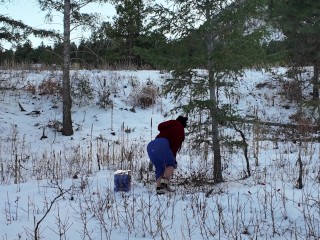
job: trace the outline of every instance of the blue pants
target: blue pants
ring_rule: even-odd
[[[150,159],[153,164],[154,164],[155,168],[156,179],[157,179],[162,176],[164,172],[166,167],[171,166],[175,168],[176,166],[176,161],[174,156],[171,150],[169,145],[169,141],[165,138],[156,138],[156,139],[150,142],[147,147],[147,151]]]

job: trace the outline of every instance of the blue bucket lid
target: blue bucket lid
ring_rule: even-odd
[[[118,170],[113,174],[116,175],[125,175],[123,174],[130,175],[131,174],[131,170]]]

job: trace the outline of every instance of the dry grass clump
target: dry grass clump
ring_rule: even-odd
[[[27,86],[24,87],[24,90],[32,94],[33,95],[37,94],[36,93],[36,86],[33,84],[29,82],[28,82]]]
[[[154,105],[159,94],[157,87],[152,85],[148,85],[144,86],[136,86],[130,94],[128,100],[129,104],[130,104],[134,107],[139,107],[143,109],[149,108],[150,107]]]
[[[62,88],[60,82],[53,78],[48,78],[50,79],[45,80],[40,84],[38,88],[39,88],[39,94],[42,95],[53,95],[60,94],[62,92]]]
[[[301,84],[299,81],[295,80],[291,81],[284,81],[282,82],[280,88],[281,86],[282,91],[280,94],[284,96],[285,98],[286,99],[290,101],[301,101],[302,99],[302,89]]]

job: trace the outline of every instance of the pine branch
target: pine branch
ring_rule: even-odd
[[[0,40],[4,39],[10,42],[16,41],[17,42],[22,39],[26,39],[28,35],[33,35],[37,37],[54,37],[60,39],[60,34],[54,31],[41,29],[34,28],[30,26],[23,23],[22,21],[13,19],[0,14],[0,23],[2,23],[5,27],[4,26],[4,30],[5,31],[0,34]],[[6,27],[14,28],[14,32],[8,31]]]

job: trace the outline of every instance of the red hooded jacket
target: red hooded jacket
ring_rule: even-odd
[[[185,138],[185,134],[183,125],[177,120],[171,120],[160,123],[158,126],[158,130],[161,132],[155,137],[158,138],[165,138],[169,140],[170,147],[172,151],[174,156],[176,157],[177,152],[180,150],[182,143],[183,142]]]

